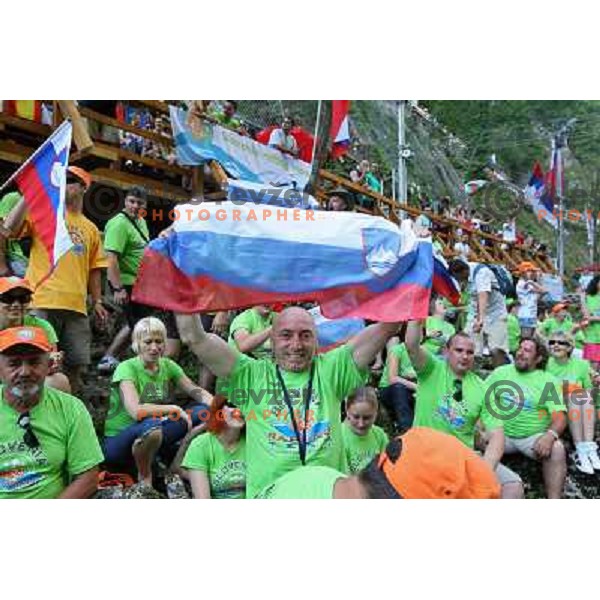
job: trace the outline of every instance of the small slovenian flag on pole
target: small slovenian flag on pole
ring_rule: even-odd
[[[55,267],[58,261],[73,245],[65,223],[66,174],[72,135],[72,124],[65,120],[54,132],[19,169],[11,178],[16,184],[23,196],[33,227],[47,251],[51,268]]]
[[[332,158],[338,158],[347,152],[349,148],[350,142],[349,124],[348,117],[350,104],[350,100],[332,100],[332,114],[330,132],[330,138],[333,143],[331,151]]]

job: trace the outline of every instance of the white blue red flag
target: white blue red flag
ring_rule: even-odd
[[[554,227],[558,226],[557,220],[553,213],[555,189],[555,174],[547,174],[545,177],[540,162],[536,161],[533,167],[531,175],[527,186],[524,191],[524,195],[532,207],[535,214],[542,217]],[[550,185],[550,190],[546,191],[546,185]],[[553,165],[554,163],[554,151],[553,153]]]
[[[190,204],[177,207],[172,235],[151,242],[145,253],[133,294],[134,300],[150,305],[183,312],[224,310],[277,302],[310,301],[318,303],[324,316],[330,319],[352,317],[391,322],[427,317],[433,274],[433,257],[431,241],[417,239],[408,220],[399,227],[386,219],[357,213],[316,211],[251,205],[237,206],[229,201],[221,204]]]
[[[332,113],[330,131],[330,138],[333,142],[331,152],[332,158],[337,158],[348,152],[350,141],[349,122],[348,117],[350,105],[350,100],[332,100]]]
[[[12,177],[23,196],[34,229],[47,251],[51,268],[55,266],[60,258],[73,246],[65,221],[66,172],[68,165],[72,131],[72,124],[65,120],[53,133],[20,168]]]

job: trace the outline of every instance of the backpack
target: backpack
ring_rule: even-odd
[[[480,269],[486,267],[491,270],[496,278],[499,288],[501,294],[508,298],[516,298],[516,292],[512,277],[508,270],[500,264],[478,264],[475,268],[473,274],[473,279],[474,281]]]

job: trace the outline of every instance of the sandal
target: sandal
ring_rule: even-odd
[[[97,370],[102,373],[112,373],[117,367],[120,361],[114,357],[109,355],[104,355],[97,365]]]

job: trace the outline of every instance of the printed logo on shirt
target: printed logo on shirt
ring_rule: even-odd
[[[0,445],[0,492],[19,492],[39,484],[45,476],[40,472],[40,468],[48,466],[48,461],[46,456],[41,447],[30,448],[22,441],[15,441],[1,444]]]
[[[72,253],[78,256],[83,256],[85,250],[84,237],[82,233],[77,227],[72,227],[68,229],[69,234],[74,245],[71,249]]]
[[[467,423],[466,414],[467,416],[468,408],[465,402],[457,402],[453,400],[452,394],[448,393],[441,398],[437,408],[437,415],[452,429],[459,429]]]
[[[246,485],[246,463],[242,460],[230,460],[212,475],[212,485],[214,492],[214,496],[222,499],[239,497],[241,495],[245,495]]]

